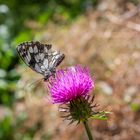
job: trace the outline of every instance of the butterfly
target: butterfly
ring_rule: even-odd
[[[43,44],[38,41],[27,41],[29,42],[24,42],[18,45],[17,47],[17,51],[19,55],[25,63],[28,66],[33,70],[37,72],[38,73],[42,74],[44,77],[44,81],[50,80],[49,79],[50,77],[55,75],[56,69],[57,66],[62,62],[65,57],[65,55],[60,53],[59,51],[53,50],[52,49],[52,45],[50,44]]]

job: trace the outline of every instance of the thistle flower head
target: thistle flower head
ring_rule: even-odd
[[[65,119],[71,120],[71,122],[78,121],[79,124],[81,121],[85,121],[93,115],[97,113],[92,109],[98,106],[95,104],[93,105],[94,96],[90,96],[90,94],[89,94],[91,90],[94,86],[94,82],[90,75],[89,71],[87,67],[78,66],[74,66],[74,67],[67,68],[66,70],[60,70],[56,72],[55,78],[52,78],[51,76],[49,83],[47,83],[48,88],[49,86],[50,93],[52,100],[53,103],[57,103],[61,104],[60,107],[60,112],[62,112],[65,114],[60,116],[65,117]]]
[[[89,71],[87,67],[75,66],[73,67],[68,68],[65,70],[60,70],[56,72],[55,78],[53,77],[52,76],[49,80],[49,84],[47,81],[47,85],[50,91],[50,93],[52,100],[53,103],[57,103],[61,104],[59,107],[60,110],[59,111],[63,113],[61,116],[62,117],[66,119],[72,121],[69,123],[72,123],[76,121],[79,123],[81,122],[85,122],[90,118],[100,119],[103,120],[107,120],[107,118],[106,114],[108,114],[108,112],[103,111],[99,111],[97,112],[95,108],[99,105],[95,103],[93,105],[94,100],[94,96],[93,96],[89,94],[90,90],[94,87],[94,82],[90,75]]]
[[[73,67],[68,68],[65,70],[60,70],[56,72],[56,76],[55,79],[50,79],[50,82],[49,87],[53,103],[67,103],[76,99],[80,97],[84,97],[88,95],[89,95],[90,90],[94,87],[94,82],[91,77],[89,71],[87,67],[75,66]]]

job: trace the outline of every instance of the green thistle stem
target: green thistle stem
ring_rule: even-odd
[[[94,140],[94,139],[89,128],[88,123],[89,122],[85,121],[83,123],[88,136],[89,140]]]

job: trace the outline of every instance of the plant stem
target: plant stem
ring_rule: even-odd
[[[84,123],[84,126],[88,136],[89,140],[94,140],[94,139],[89,128],[88,123],[87,121],[82,122]]]

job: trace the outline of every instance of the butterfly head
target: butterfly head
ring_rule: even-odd
[[[44,77],[44,81],[47,81],[49,78],[50,77],[55,75],[56,69],[54,68],[50,68],[46,70],[45,69]]]

